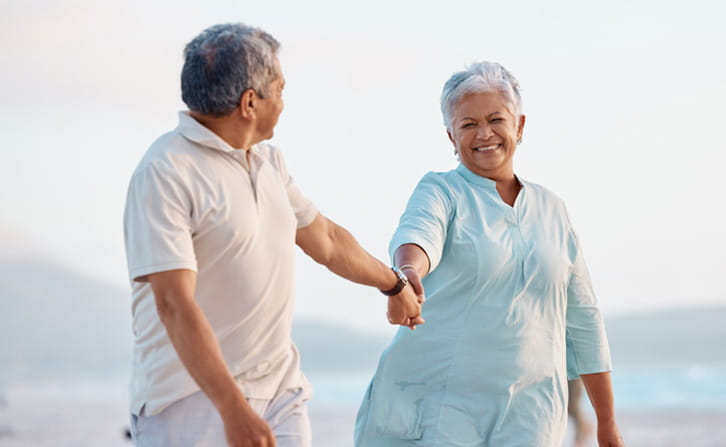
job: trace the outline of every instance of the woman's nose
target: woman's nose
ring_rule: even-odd
[[[483,124],[479,126],[477,136],[480,138],[485,140],[489,138],[492,134],[491,128],[488,124]]]

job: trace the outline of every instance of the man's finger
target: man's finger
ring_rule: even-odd
[[[402,315],[402,316],[397,318],[391,315],[390,312],[386,312],[386,313],[389,323],[394,324],[405,325],[408,319],[406,316]]]

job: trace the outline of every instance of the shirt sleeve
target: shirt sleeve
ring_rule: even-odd
[[[451,216],[453,212],[453,207],[447,186],[441,175],[430,172],[424,176],[416,187],[410,198],[389,246],[390,255],[392,259],[397,248],[405,244],[415,244],[422,248],[428,256],[430,263],[430,271],[434,270],[440,262]]]
[[[278,171],[282,177],[290,204],[293,210],[297,220],[297,228],[302,228],[312,223],[318,214],[318,209],[300,190],[294,180],[289,174],[284,160],[281,151],[274,149],[277,166]]]
[[[610,352],[603,319],[593,290],[590,277],[579,242],[576,234],[571,229],[571,242],[575,255],[575,259],[570,276],[567,291],[566,332],[566,354],[568,379],[574,379],[583,374],[587,374],[611,371],[612,367]]]
[[[191,199],[173,172],[169,173],[152,164],[135,173],[131,180],[128,191],[124,216],[124,232],[129,276],[132,281],[146,282],[149,274],[165,271],[179,269],[197,270],[197,266],[192,237],[191,218]]]

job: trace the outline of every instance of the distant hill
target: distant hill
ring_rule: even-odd
[[[128,371],[131,360],[132,339],[131,334],[130,293],[52,263],[32,260],[0,261],[0,363],[0,383],[30,377],[53,377],[57,375],[86,375],[109,374]],[[302,321],[294,324],[293,335],[297,345],[303,353],[303,363],[306,371],[352,371],[375,365],[382,349],[388,342],[388,337],[353,332],[346,328],[319,322]]]
[[[648,364],[726,364],[726,306],[716,307],[706,307],[673,309],[645,312],[606,318],[606,326],[615,365]]]
[[[6,380],[39,376],[99,374],[106,374],[128,369],[131,359],[131,326],[129,293],[52,263],[30,260],[0,261],[0,371],[0,385]]]
[[[55,377],[59,375],[100,375],[126,373],[129,369],[131,346],[130,297],[128,292],[51,263],[27,261],[0,261],[0,387],[9,380],[37,377]],[[675,309],[605,318],[616,366],[647,364],[726,364],[726,306],[722,307]],[[390,336],[354,332],[347,328],[328,323],[309,321],[295,321],[293,337],[301,352],[304,370],[313,373],[326,373],[368,371],[377,364],[380,353],[389,342]]]

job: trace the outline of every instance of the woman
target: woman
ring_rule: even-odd
[[[567,378],[582,377],[596,411],[600,447],[623,446],[615,421],[610,376],[610,357],[602,319],[595,300],[581,250],[562,201],[546,189],[515,176],[512,159],[524,129],[518,81],[498,63],[481,62],[453,75],[445,84],[441,100],[443,119],[461,165],[449,172],[426,174],[414,191],[390,245],[395,263],[419,292],[428,294],[422,315],[426,322],[414,331],[400,330],[383,355],[357,417],[355,445],[380,447],[421,446],[553,447],[562,445],[567,419]]]

